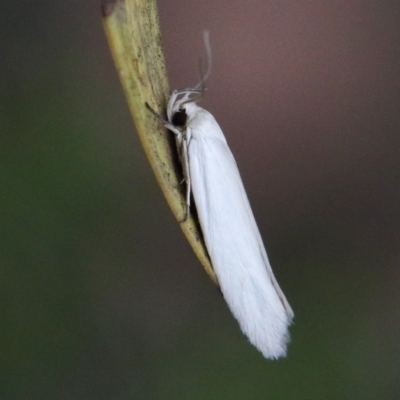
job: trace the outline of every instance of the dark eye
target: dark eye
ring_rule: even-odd
[[[187,119],[187,115],[185,109],[180,109],[173,115],[172,120],[172,124],[175,126],[181,127],[185,126]]]

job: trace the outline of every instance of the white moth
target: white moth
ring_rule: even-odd
[[[274,276],[255,220],[235,161],[220,127],[212,115],[195,103],[200,99],[190,99],[190,95],[202,93],[202,86],[209,72],[194,89],[175,90],[170,97],[167,108],[167,121],[158,116],[163,122],[164,126],[176,135],[176,140],[187,188],[187,213],[190,205],[190,193],[192,192],[205,242],[223,295],[232,313],[238,321],[243,332],[254,346],[267,358],[276,358],[286,355],[286,347],[289,340],[288,328],[294,315],[292,310]],[[206,37],[206,47],[209,54],[208,37]]]

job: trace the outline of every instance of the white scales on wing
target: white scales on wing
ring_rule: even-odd
[[[256,348],[267,358],[277,358],[286,354],[286,349],[289,338],[288,328],[294,316],[293,312],[274,276],[235,161],[221,129],[212,114],[195,104],[198,99],[191,99],[193,94],[200,94],[204,91],[202,87],[209,72],[209,67],[207,73],[197,87],[173,92],[168,103],[167,112],[168,120],[163,120],[164,125],[176,135],[176,140],[187,188],[187,212],[189,212],[190,194],[192,192],[205,242],[224,297],[231,311],[239,323],[242,330]],[[206,48],[210,57],[208,37],[205,36]]]

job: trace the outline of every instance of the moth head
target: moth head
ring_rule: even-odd
[[[190,118],[196,108],[196,102],[201,99],[203,90],[197,89],[185,89],[183,90],[175,90],[172,94],[169,100],[167,108],[167,113],[168,121],[172,123],[175,126],[179,127],[183,127],[187,124],[187,119]]]
[[[175,126],[178,127],[183,127],[186,125],[188,114],[187,116],[186,109],[182,107],[177,110],[178,111],[173,112],[172,119],[171,123]]]

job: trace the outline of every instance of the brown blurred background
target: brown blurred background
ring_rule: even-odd
[[[190,86],[198,80],[198,57],[203,54],[202,29],[210,29],[214,65],[203,106],[212,112],[221,125],[239,165],[274,271],[296,314],[287,359],[268,362],[245,340],[222,298],[200,266],[168,208],[141,148],[106,42],[97,1],[0,1],[0,213],[0,399],[303,399],[396,400],[400,398],[400,9],[399,1],[220,1],[159,1],[159,11],[171,88]]]

